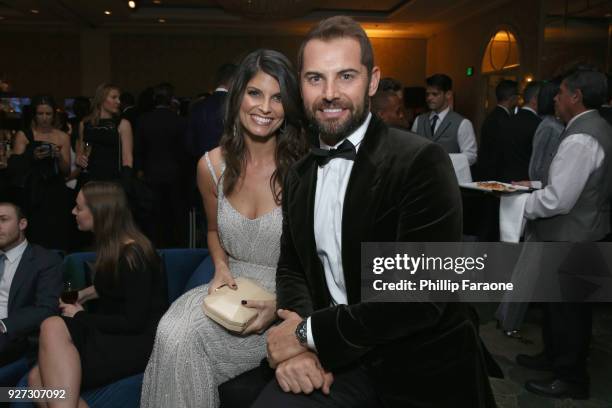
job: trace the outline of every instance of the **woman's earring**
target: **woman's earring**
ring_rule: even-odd
[[[234,123],[233,128],[233,137],[236,138],[238,137],[238,132],[236,123]]]

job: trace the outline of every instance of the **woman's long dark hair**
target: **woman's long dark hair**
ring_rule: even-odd
[[[270,179],[270,187],[278,206],[281,201],[281,190],[290,166],[305,154],[307,145],[303,130],[303,116],[299,88],[292,64],[282,53],[273,50],[259,49],[246,56],[239,66],[231,85],[226,102],[225,111],[224,133],[220,142],[226,165],[223,182],[225,195],[229,195],[235,187],[246,166],[246,149],[243,130],[239,117],[240,108],[248,82],[260,71],[269,75],[278,80],[285,118],[276,136],[277,140],[275,153],[276,169]]]
[[[31,103],[31,107],[32,117],[30,127],[33,128],[37,126],[36,117],[36,112],[38,107],[44,105],[50,106],[53,112],[52,126],[55,128],[59,128],[59,119],[57,113],[57,105],[53,97],[49,95],[38,95],[33,97]]]
[[[134,241],[133,245],[137,245],[143,252],[145,259],[155,259],[157,255],[149,239],[139,231],[134,222],[125,193],[118,184],[111,182],[97,182],[93,181],[85,184],[81,191],[93,216],[93,231],[95,238],[97,257],[95,267],[96,273],[110,273],[116,277],[118,261],[126,241]],[[133,267],[136,259],[128,258],[128,263]]]

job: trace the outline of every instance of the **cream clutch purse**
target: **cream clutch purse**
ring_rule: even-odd
[[[241,300],[275,300],[276,296],[261,287],[252,281],[246,278],[239,277],[235,279],[238,288],[234,291],[227,286],[223,286],[213,293],[205,297],[202,306],[205,314],[210,318],[222,326],[231,331],[241,333],[252,321],[257,315],[256,309],[246,307],[241,304]]]

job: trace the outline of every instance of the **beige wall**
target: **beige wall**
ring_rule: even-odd
[[[169,81],[175,85],[177,95],[191,96],[204,91],[213,90],[215,69],[221,64],[230,61],[238,61],[249,52],[259,48],[271,48],[282,52],[295,62],[302,37],[286,36],[269,37],[257,36],[246,37],[228,36],[156,35],[115,34],[111,36],[111,56],[112,80],[128,91],[138,92],[146,87],[162,81]],[[384,76],[396,77],[407,85],[421,84],[425,73],[426,40],[392,39],[375,38],[371,40],[375,50],[376,63],[380,65]]]
[[[6,75],[12,83],[15,91],[25,96],[41,93],[51,93],[61,102],[64,98],[77,95],[93,95],[96,86],[102,82],[111,81],[136,94],[148,86],[164,81],[174,83],[178,96],[192,96],[212,89],[214,73],[222,62],[238,60],[252,50],[263,47],[279,50],[294,61],[302,38],[295,36],[231,36],[187,34],[126,34],[112,33],[102,30],[83,30],[79,32],[55,33],[51,32],[3,31],[0,37],[0,75]],[[408,86],[421,84],[425,74],[427,40],[405,39],[372,38],[376,60],[384,76],[394,76]]]
[[[78,33],[26,32],[4,32],[0,36],[0,75],[6,75],[12,84],[13,91],[24,96],[30,96],[41,93],[52,94],[61,104],[64,97],[79,94],[81,85],[81,51]]]
[[[428,75],[439,72],[445,73],[453,77],[455,94],[455,110],[474,122],[477,134],[485,114],[484,97],[486,92],[485,79],[480,72],[483,55],[487,44],[492,35],[500,28],[510,28],[518,37],[521,64],[520,71],[521,77],[528,73],[538,76],[539,59],[543,33],[540,29],[541,4],[540,0],[514,0],[501,6],[462,22],[448,30],[437,34],[428,41],[426,70]],[[466,77],[466,68],[470,66],[474,67],[474,76]]]

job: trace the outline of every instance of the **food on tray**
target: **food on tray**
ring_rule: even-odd
[[[517,190],[517,189],[511,186],[502,183],[496,182],[478,182],[475,184],[479,187],[487,189],[492,191],[509,192],[513,192]]]

